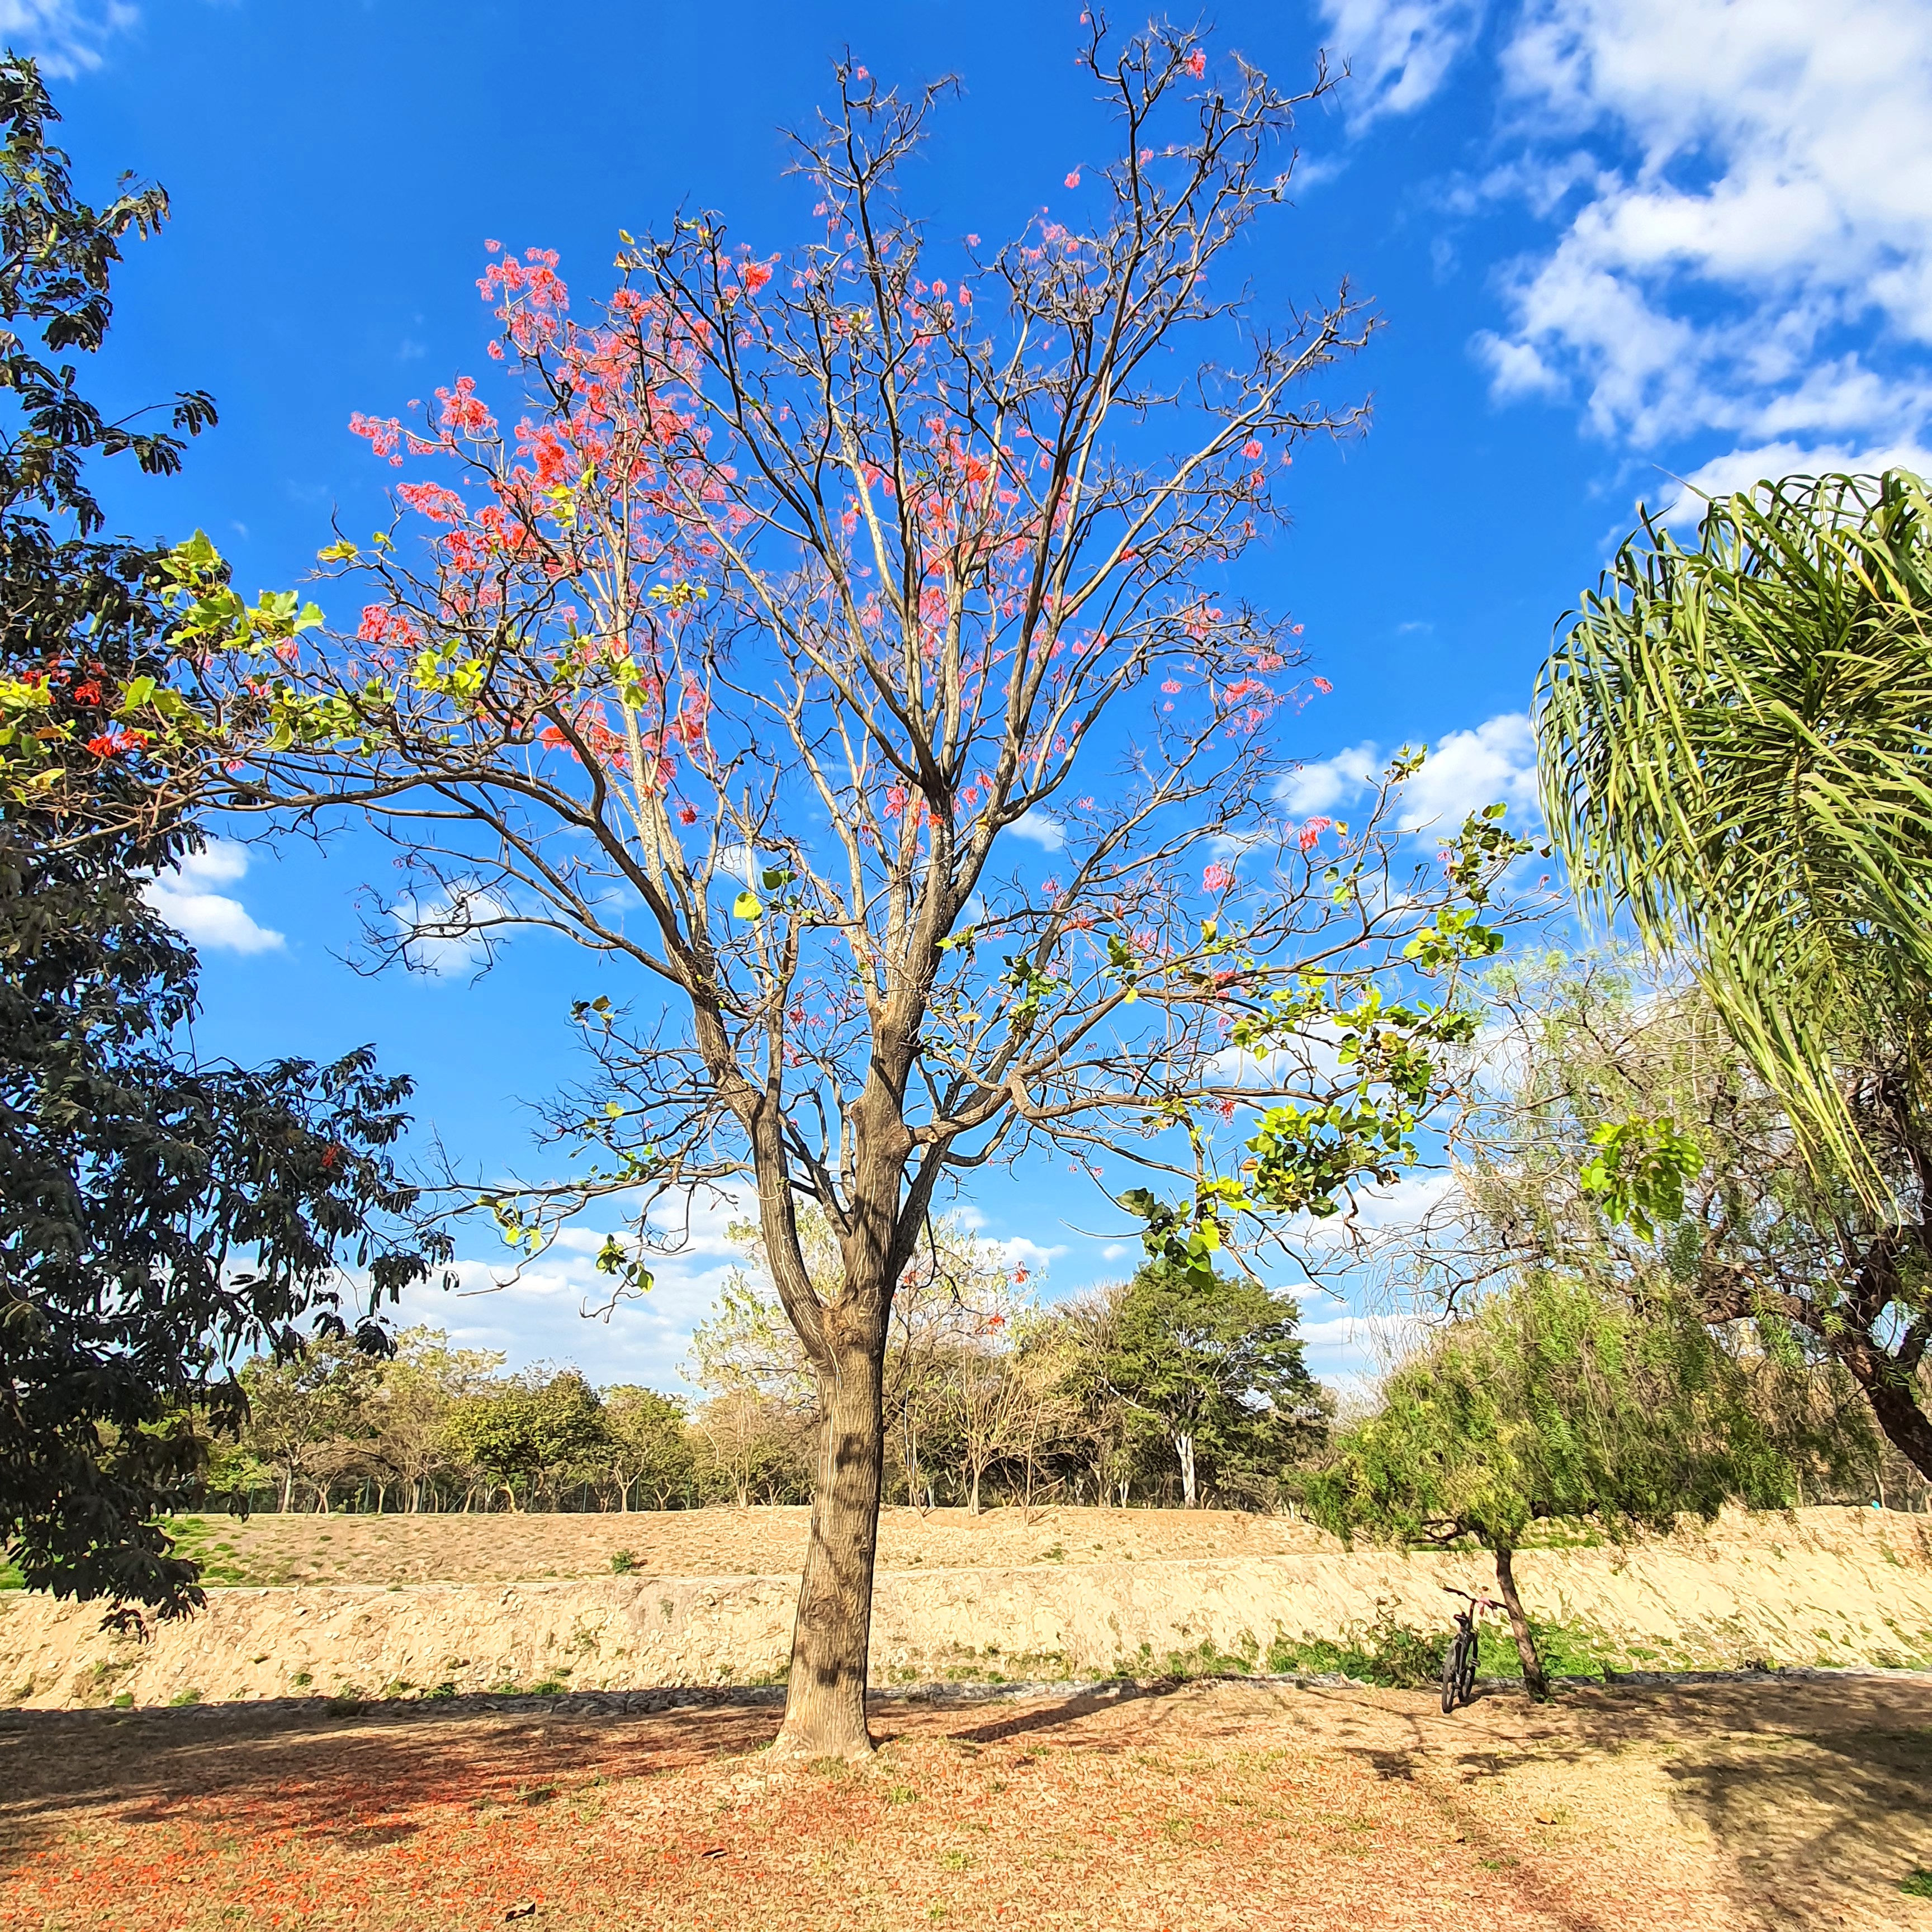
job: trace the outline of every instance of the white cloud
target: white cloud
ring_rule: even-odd
[[[1533,732],[1526,712],[1500,714],[1472,730],[1450,732],[1432,748],[1422,767],[1403,787],[1405,826],[1449,832],[1458,828],[1468,813],[1500,800],[1520,813],[1534,811],[1536,800],[1535,750]]]
[[[1481,22],[1482,0],[1321,0],[1320,10],[1337,58],[1350,66],[1352,85],[1342,97],[1352,128],[1359,128],[1382,115],[1407,112],[1433,96]]]
[[[1035,808],[1031,808],[1006,829],[1009,834],[1037,843],[1050,853],[1062,850],[1066,841],[1063,824]]]
[[[1533,733],[1526,712],[1500,713],[1476,728],[1450,732],[1431,748],[1421,767],[1402,787],[1399,821],[1405,830],[1454,831],[1468,813],[1498,800],[1510,806],[1521,818],[1536,809],[1535,755]],[[1276,794],[1286,812],[1296,817],[1348,808],[1367,795],[1386,766],[1389,755],[1372,742],[1364,742],[1317,763],[1303,766],[1282,780]]]
[[[1304,1342],[1309,1368],[1321,1379],[1350,1389],[1364,1389],[1413,1349],[1425,1334],[1426,1324],[1412,1316],[1395,1314],[1348,1313],[1300,1324],[1297,1330]]]
[[[1360,797],[1378,776],[1386,763],[1385,755],[1373,742],[1365,742],[1336,754],[1329,759],[1303,765],[1283,780],[1276,795],[1286,810],[1295,818],[1328,812]]]
[[[544,1253],[521,1268],[500,1247],[495,1258],[467,1258],[454,1264],[458,1287],[446,1292],[440,1276],[404,1292],[397,1313],[402,1324],[422,1324],[447,1328],[459,1346],[501,1352],[512,1369],[544,1360],[577,1364],[599,1385],[631,1382],[675,1389],[694,1327],[710,1312],[730,1270],[745,1259],[727,1229],[753,1211],[752,1198],[739,1191],[700,1190],[682,1208],[662,1202],[652,1222],[658,1237],[678,1236],[679,1252],[651,1258],[653,1286],[643,1295],[628,1294],[606,1316],[614,1283],[593,1266],[607,1238],[604,1230],[574,1226],[564,1228]],[[628,1247],[631,1238],[620,1230],[617,1238]]]
[[[130,27],[139,18],[138,9],[118,0],[0,0],[0,39],[12,50],[36,57],[46,76],[62,78],[99,67],[103,59],[100,45],[113,34]]]
[[[238,899],[209,890],[212,886],[237,883],[245,875],[250,862],[248,849],[238,843],[217,840],[158,875],[144,888],[143,897],[159,915],[196,947],[249,954],[280,949],[286,944],[282,933],[259,926]]]
[[[1070,1252],[1066,1245],[1044,1246],[1023,1236],[984,1240],[983,1248],[992,1252],[1010,1270],[1026,1268],[1030,1276],[1036,1277],[1046,1273],[1054,1259]]]
[[[1552,248],[1517,265],[1508,283],[1514,326],[1478,341],[1501,396],[1559,386],[1580,396],[1600,433],[1644,448],[1715,430],[1763,452],[1788,441],[1802,467],[1825,440],[1851,452],[1923,442],[1932,396],[1917,353],[1932,338],[1932,12],[1918,0],[1529,0],[1505,44],[1502,65],[1521,181],[1558,172],[1564,225]]]

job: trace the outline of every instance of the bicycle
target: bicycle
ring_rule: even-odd
[[[1466,1705],[1472,1701],[1478,1648],[1477,1617],[1486,1610],[1497,1610],[1504,1607],[1498,1600],[1442,1585],[1446,1592],[1464,1598],[1470,1607],[1455,1613],[1456,1634],[1445,1654],[1442,1676],[1441,1708],[1444,1715],[1452,1714],[1459,1701]]]

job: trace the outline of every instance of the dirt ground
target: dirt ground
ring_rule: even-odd
[[[184,1519],[184,1546],[204,1561],[211,1583],[238,1585],[513,1582],[608,1575],[614,1554],[628,1551],[637,1571],[668,1576],[751,1575],[799,1569],[804,1558],[809,1510],[785,1507],[621,1513],[352,1516],[298,1514]],[[1015,1568],[1038,1563],[1272,1556],[1337,1547],[1320,1532],[1287,1517],[1222,1512],[1045,1507],[988,1509],[976,1518],[962,1509],[886,1509],[880,1522],[880,1568]]]
[[[1932,1904],[1898,1889],[1914,1868],[1932,1866],[1932,1677],[1569,1692],[1546,1709],[1498,1692],[1445,1720],[1420,1694],[1220,1683],[962,1702],[881,1700],[879,1756],[866,1767],[766,1768],[760,1756],[777,1721],[770,1703],[597,1718],[557,1711],[380,1707],[358,1717],[287,1705],[117,1714],[14,1712],[0,1718],[0,1926],[47,1932],[201,1932],[201,1928],[328,1926],[367,1932],[475,1932],[506,1924],[761,1932],[767,1928],[1070,1927],[1202,1932],[1210,1928],[1514,1929],[1932,1928]]]

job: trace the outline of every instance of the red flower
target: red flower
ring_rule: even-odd
[[[1188,73],[1195,78],[1200,79],[1204,73],[1205,61],[1204,51],[1197,48],[1190,56],[1185,64]]]

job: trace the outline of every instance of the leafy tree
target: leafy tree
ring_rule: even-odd
[[[1183,1189],[1177,1242],[1261,1235],[1275,1215],[1337,1210],[1352,1184],[1402,1165],[1443,1042],[1463,1036],[1455,970],[1501,943],[1486,902],[1515,844],[1489,818],[1454,834],[1448,867],[1420,862],[1379,804],[1349,830],[1285,816],[1272,724],[1298,697],[1299,630],[1225,590],[1236,561],[1278,520],[1292,446],[1355,428],[1363,412],[1310,400],[1306,386],[1365,340],[1370,323],[1349,292],[1276,323],[1245,313],[1240,263],[1252,224],[1283,201],[1294,98],[1165,26],[1120,44],[1091,11],[1082,56],[1113,122],[1114,160],[1002,250],[934,244],[894,194],[943,88],[902,97],[845,63],[836,107],[799,154],[821,205],[806,242],[784,261],[755,254],[708,212],[622,248],[620,284],[598,311],[566,295],[554,254],[494,256],[485,275],[512,430],[471,378],[439,397],[434,421],[358,417],[377,455],[406,470],[396,494],[423,544],[342,536],[322,555],[355,584],[356,635],[308,635],[274,659],[217,612],[194,632],[240,746],[226,774],[238,809],[374,814],[415,861],[372,944],[406,962],[422,921],[490,946],[521,926],[564,931],[628,980],[579,1007],[598,1087],[553,1114],[556,1132],[599,1151],[572,1185],[496,1196],[501,1225],[521,1245],[596,1195],[627,1194],[639,1232],[607,1254],[615,1289],[643,1285],[656,1208],[677,1226],[693,1190],[732,1183],[755,1190],[765,1255],[817,1386],[821,1442],[781,1748],[807,1759],[869,1752],[865,1700],[892,1300],[950,1186],[1044,1144],[1087,1166],[1127,1163]],[[813,1280],[796,1227],[802,1204],[822,1212],[841,1251],[832,1293]]]
[[[1304,1363],[1296,1302],[1245,1276],[1232,1279],[1160,1259],[1141,1268],[1122,1294],[1100,1372],[1112,1389],[1164,1435],[1178,1463],[1184,1507],[1196,1506],[1202,1475],[1250,1466],[1273,1449],[1288,1461],[1294,1439],[1318,1431],[1323,1415],[1320,1392]]]
[[[1474,1543],[1490,1552],[1530,1692],[1545,1698],[1549,1688],[1515,1582],[1513,1556],[1537,1524],[1593,1525],[1619,1538],[1642,1529],[1666,1532],[1687,1514],[1710,1520],[1730,1501],[1760,1508],[1788,1506],[1792,1488],[1790,1460],[1759,1413],[1740,1367],[1718,1346],[1693,1305],[1680,1296],[1640,1307],[1552,1272],[1538,1272],[1486,1298],[1382,1382],[1379,1410],[1340,1434],[1328,1462],[1307,1480],[1304,1496],[1312,1519],[1346,1540],[1360,1535],[1402,1544]]]
[[[676,1398],[634,1385],[618,1385],[605,1390],[603,1397],[610,1464],[622,1509],[628,1510],[632,1488],[641,1488],[661,1510],[689,1498],[695,1473],[695,1460],[688,1436],[685,1405]]]
[[[377,1478],[379,1508],[384,1485],[392,1484],[404,1492],[410,1512],[418,1511],[433,1486],[450,1473],[444,1425],[453,1403],[485,1388],[505,1360],[500,1352],[451,1348],[446,1330],[416,1327],[396,1335],[394,1355],[381,1363],[377,1387],[366,1413],[368,1472]]]
[[[1932,1478],[1932,1427],[1916,1390],[1932,1324],[1932,506],[1918,478],[1894,472],[1768,482],[1710,506],[1694,551],[1653,526],[1630,543],[1563,638],[1540,682],[1538,735],[1549,819],[1580,890],[1630,918],[1653,947],[1684,950],[1704,994],[1770,1096],[1808,1172],[1801,1218],[1815,1228],[1824,1273],[1816,1293],[1772,1295],[1774,1306],[1810,1328],[1858,1380],[1888,1437]],[[1666,1208],[1696,1157],[1641,1121],[1607,1121],[1599,1180],[1606,1198],[1626,1207],[1660,1186]],[[1748,1316],[1762,1285],[1740,1279],[1727,1312]]]
[[[416,1198],[390,1162],[410,1083],[380,1075],[367,1050],[324,1067],[288,1060],[256,1070],[194,1060],[178,1038],[196,1004],[196,958],[142,897],[151,876],[200,842],[190,808],[219,732],[182,698],[166,601],[172,568],[162,551],[99,536],[103,516],[83,473],[88,456],[128,454],[151,473],[178,466],[179,438],[106,418],[80,394],[68,352],[98,350],[110,320],[110,278],[125,236],[152,233],[167,209],[160,190],[130,185],[101,209],[75,198],[65,156],[46,139],[55,113],[31,62],[0,59],[0,387],[9,404],[0,434],[0,1526],[29,1586],[178,1613],[200,1600],[194,1564],[175,1556],[157,1518],[196,1488],[212,1424],[232,1430],[243,1408],[232,1360],[318,1306],[334,1322],[342,1262],[364,1268],[375,1299],[422,1275],[441,1250],[409,1226]],[[206,396],[180,398],[172,426],[191,434],[214,420]]]
[[[1544,1268],[1559,1268],[1634,1305],[1687,1294],[1741,1358],[1756,1358],[1754,1381],[1768,1421],[1810,1441],[1798,1474],[1815,1496],[1878,1460],[1871,1409],[1846,1360],[1862,1347],[1843,1313],[1856,1289],[1842,1234],[1860,1211],[1851,1190],[1822,1190],[1779,1100],[1758,1078],[1696,982],[1648,980],[1630,956],[1550,955],[1516,962],[1490,974],[1482,1076],[1466,1083],[1466,1102],[1452,1127],[1453,1184],[1426,1220],[1386,1237],[1382,1265],[1406,1286],[1419,1281],[1445,1305]],[[1899,1400],[1923,1405],[1926,1370],[1906,1356]],[[1897,1330],[1874,1342],[1896,1350],[1910,1335]]]
[[[381,1356],[358,1347],[352,1337],[325,1335],[281,1355],[262,1355],[243,1365],[238,1377],[247,1403],[244,1447],[279,1482],[280,1510],[290,1510],[304,1487],[314,1492],[318,1508],[326,1508],[329,1480],[351,1462],[374,1426],[374,1408],[384,1365]]]
[[[454,1450],[519,1507],[525,1498],[553,1499],[560,1482],[589,1479],[610,1462],[610,1430],[600,1397],[578,1370],[566,1369],[547,1376],[532,1370],[485,1393],[467,1396],[454,1405],[446,1424],[446,1437]]]

